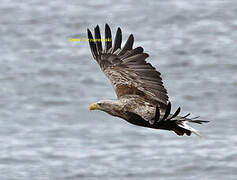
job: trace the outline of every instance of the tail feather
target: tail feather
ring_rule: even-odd
[[[200,132],[193,128],[187,124],[187,120],[186,122],[180,123],[179,122],[178,127],[180,127],[185,130],[186,130],[185,133],[190,136],[191,134],[192,133],[193,133],[200,137],[203,137]]]

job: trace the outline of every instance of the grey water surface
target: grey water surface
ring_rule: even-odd
[[[49,1],[43,0],[21,1],[2,0],[0,7],[0,156],[0,180],[97,180],[128,180],[197,180],[237,180],[237,41],[237,0],[179,0],[123,1],[95,0]],[[150,54],[148,60],[161,72],[164,84],[168,91],[173,110],[181,106],[183,115],[189,112],[211,122],[207,124],[194,126],[205,136],[201,139],[196,136],[186,137],[178,137],[173,132],[148,129],[134,126],[122,120],[97,111],[89,112],[89,104],[102,99],[116,98],[112,86],[93,59],[88,46],[87,42],[70,42],[69,38],[79,38],[86,37],[86,28],[93,29],[98,23],[103,30],[105,23],[109,24],[114,34],[119,25],[123,32],[123,41],[133,32],[135,38],[135,46],[143,46],[146,52]]]

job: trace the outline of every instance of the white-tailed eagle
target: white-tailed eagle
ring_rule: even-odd
[[[94,37],[88,28],[88,40],[93,57],[100,66],[101,70],[106,74],[114,88],[117,95],[117,100],[101,100],[90,105],[90,110],[101,110],[113,115],[124,119],[130,123],[140,126],[157,129],[170,130],[179,135],[186,135],[190,136],[192,132],[198,135],[200,135],[198,131],[188,125],[189,122],[201,124],[209,121],[197,120],[198,117],[192,118],[188,118],[189,114],[183,116],[179,116],[181,108],[179,107],[174,114],[171,114],[171,104],[168,100],[167,91],[164,86],[160,74],[150,63],[146,62],[146,59],[149,55],[143,52],[143,48],[139,47],[133,48],[134,38],[132,34],[131,34],[122,49],[121,47],[122,37],[122,33],[120,28],[117,29],[113,46],[112,43],[112,39],[110,27],[106,23],[105,28],[105,39],[101,38],[100,30],[98,24],[94,30]],[[102,40],[105,40],[105,47],[102,49]]]

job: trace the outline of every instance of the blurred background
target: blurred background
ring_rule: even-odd
[[[164,0],[138,1],[126,0],[121,1],[97,0],[48,1],[44,0],[20,1],[1,0],[0,37],[1,44],[0,56],[0,180],[50,180],[54,179],[77,180],[92,180],[101,179],[106,180],[127,179],[131,180],[158,179],[172,180],[179,179],[186,180],[237,179],[237,42],[237,0],[215,0],[211,1],[195,0]],[[76,38],[85,37],[87,28],[93,29],[98,23],[103,33],[105,23],[110,24],[114,36],[117,26],[122,28],[124,42],[131,32],[135,37],[135,46],[143,46],[146,52],[150,54],[148,60],[161,72],[164,84],[168,91],[174,110],[181,106],[183,115],[189,112],[194,116],[200,115],[202,119],[212,121],[207,124],[194,126],[204,134],[204,139],[194,136],[177,137],[173,132],[148,129],[134,126],[122,120],[98,111],[89,112],[89,104],[102,99],[116,98],[112,86],[93,59],[87,42],[69,42],[70,37]]]

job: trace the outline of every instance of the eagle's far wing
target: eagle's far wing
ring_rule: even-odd
[[[134,38],[132,34],[129,37],[123,48],[121,48],[122,38],[122,33],[120,28],[118,28],[116,33],[115,40],[113,47],[112,46],[112,40],[111,31],[108,25],[106,23],[105,28],[105,39],[101,39],[100,30],[98,24],[94,30],[95,34],[95,38],[94,39],[91,32],[88,28],[88,35],[89,43],[92,54],[94,58],[100,66],[102,70],[107,76],[110,80],[114,88],[118,98],[120,98],[126,95],[139,95],[147,101],[165,108],[167,106],[168,98],[167,91],[163,85],[162,79],[160,76],[160,72],[155,69],[152,65],[145,60],[149,55],[143,52],[143,48],[141,47],[133,48]],[[102,40],[106,41],[105,42],[105,49],[102,48]]]

